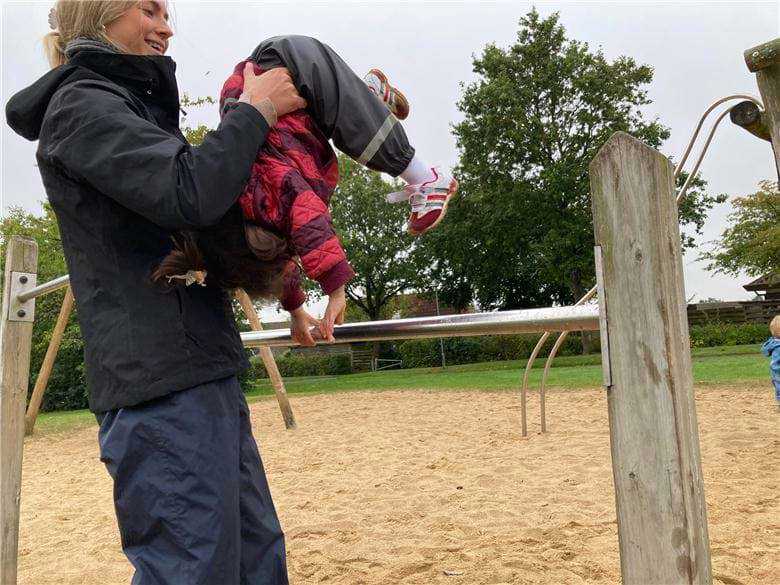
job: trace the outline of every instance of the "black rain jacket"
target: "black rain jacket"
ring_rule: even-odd
[[[175,76],[175,64],[170,57],[114,54],[85,50],[14,96],[5,107],[8,124],[25,139],[38,140],[37,160],[47,195],[57,217],[79,321],[85,344],[85,363],[92,412],[102,412],[140,403],[213,380],[233,375],[248,365],[235,323],[229,293],[214,287],[154,284],[149,279],[151,271],[172,247],[171,235],[174,230],[203,228],[217,223],[235,202],[250,175],[251,166],[270,129],[265,119],[252,105],[240,103],[198,147],[189,146],[179,128],[179,96]]]

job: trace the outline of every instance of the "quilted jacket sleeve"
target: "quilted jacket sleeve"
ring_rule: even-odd
[[[287,311],[291,312],[300,307],[306,301],[306,296],[301,285],[301,275],[299,266],[295,261],[291,260],[286,266],[284,275],[283,292],[280,300],[282,308]]]
[[[324,201],[311,190],[303,187],[297,190],[297,195],[292,203],[290,227],[290,236],[294,247],[301,260],[303,269],[307,276],[320,284],[325,294],[330,294],[353,278],[355,274],[347,259],[340,241],[333,228],[331,215]]]

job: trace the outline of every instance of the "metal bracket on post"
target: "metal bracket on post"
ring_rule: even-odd
[[[37,275],[33,273],[13,272],[12,271],[8,321],[25,321],[30,322],[34,321],[35,305],[35,297],[21,303],[18,299],[18,295],[35,287],[37,283]]]
[[[595,270],[596,274],[599,314],[599,321],[601,352],[602,360],[603,384],[607,390],[612,386],[612,381],[609,337],[607,323],[608,321],[605,290],[603,279],[603,267],[602,248],[599,244],[594,247]]]

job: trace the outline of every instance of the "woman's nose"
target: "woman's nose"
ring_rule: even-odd
[[[167,21],[163,20],[156,28],[155,32],[164,40],[168,39],[174,35],[174,33]]]

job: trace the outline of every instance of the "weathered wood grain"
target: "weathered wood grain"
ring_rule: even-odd
[[[708,584],[712,582],[705,503],[694,398],[677,212],[673,190],[673,167],[662,154],[620,131],[611,137],[591,163],[590,170],[596,245],[601,247],[604,296],[599,296],[606,316],[611,384],[607,389],[613,471],[616,496],[622,577],[623,585],[672,584]]]
[[[10,297],[12,273],[37,273],[37,245],[34,240],[12,235],[7,244],[2,309],[0,317],[0,585],[13,585],[17,584],[17,564],[20,498],[24,429],[24,413],[27,394],[33,321],[9,320]]]

